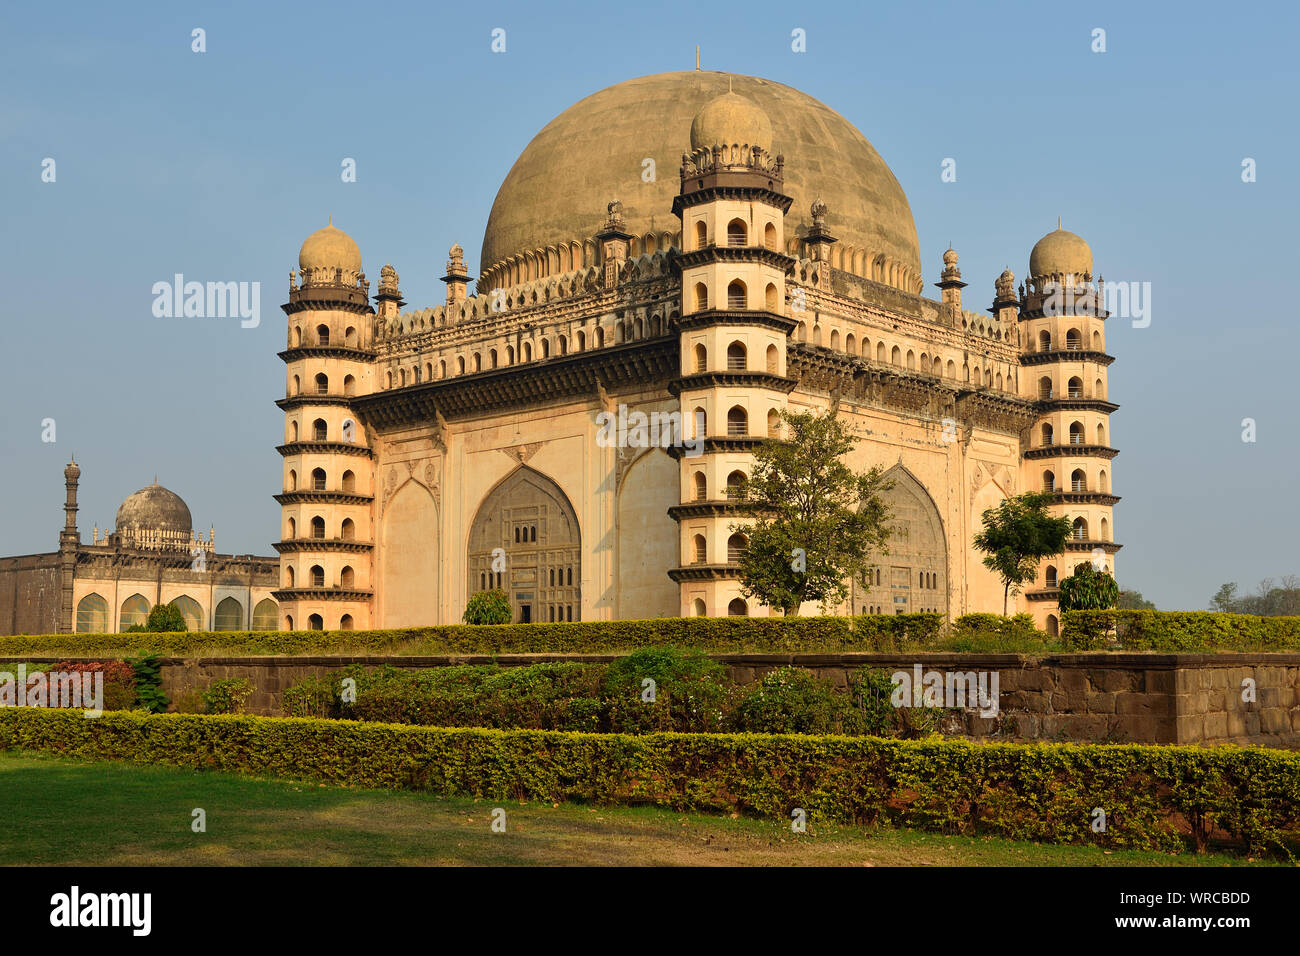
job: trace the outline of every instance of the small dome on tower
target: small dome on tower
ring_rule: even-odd
[[[361,273],[361,254],[358,246],[350,236],[333,226],[331,220],[330,224],[310,235],[304,242],[300,250],[299,259],[300,270],[323,269],[340,269],[356,273]]]
[[[1092,272],[1092,254],[1088,243],[1077,235],[1061,228],[1058,222],[1058,229],[1046,235],[1036,243],[1031,252],[1029,267],[1029,276],[1064,274],[1087,275]]]
[[[81,471],[75,460],[70,460],[69,464],[65,468],[65,479],[71,481],[79,478]]]
[[[192,531],[192,520],[189,508],[179,496],[159,484],[155,480],[153,484],[130,495],[121,503],[116,516],[116,532],[127,537],[135,537],[131,531],[159,531],[180,534],[188,538]]]
[[[691,124],[690,138],[692,150],[708,149],[715,145],[736,145],[759,146],[770,150],[772,139],[772,124],[766,112],[752,101],[738,94],[729,91],[706,104],[695,116]]]
[[[958,254],[951,246],[943,254],[943,261],[946,266],[954,266],[958,261]]]

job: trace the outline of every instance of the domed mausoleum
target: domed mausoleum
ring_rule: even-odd
[[[642,76],[594,93],[547,122],[514,162],[488,213],[476,278],[455,236],[442,275],[446,301],[406,308],[396,268],[385,263],[373,291],[357,244],[332,222],[305,240],[289,287],[283,437],[278,600],[281,628],[370,628],[457,622],[474,592],[504,588],[519,622],[769,614],[741,591],[737,564],[747,542],[732,500],[763,440],[780,437],[781,410],[834,412],[861,436],[849,462],[860,471],[879,465],[894,483],[887,497],[899,533],[835,614],[1002,611],[1002,586],[970,546],[983,512],[1012,494],[1045,489],[1075,529],[1065,554],[1047,561],[1014,604],[1051,631],[1057,627],[1057,581],[1085,561],[1114,570],[1113,483],[1103,291],[1086,241],[1058,227],[1033,246],[1021,284],[1010,269],[984,280],[985,295],[968,311],[957,250],[933,254],[938,273],[927,286],[912,212],[896,176],[862,133],[832,107],[766,78],[699,71]],[[158,504],[156,522],[180,522],[180,511]]]
[[[215,531],[210,527],[206,536],[193,530],[190,509],[181,497],[156,481],[124,498],[117,511],[112,531],[93,526],[90,543],[84,542],[77,526],[78,493],[82,469],[74,460],[65,467],[65,517],[57,552],[0,558],[0,634],[115,633],[145,623],[154,605],[167,603],[179,609],[189,631],[275,629],[280,615],[272,595],[280,577],[278,557],[220,554],[215,551]]]

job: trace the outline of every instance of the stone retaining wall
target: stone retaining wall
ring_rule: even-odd
[[[1200,744],[1247,744],[1300,749],[1300,654],[1067,654],[1036,658],[1013,654],[713,654],[738,682],[749,683],[780,666],[798,665],[845,688],[849,674],[861,666],[910,671],[918,662],[926,672],[998,672],[1001,713],[986,718],[969,709],[944,727],[944,732],[979,739]],[[323,676],[351,664],[421,668],[465,664],[516,666],[556,660],[606,662],[620,655],[511,654],[494,656],[232,657],[163,660],[163,690],[173,701],[218,679],[247,678],[255,689],[248,708],[252,714],[282,715],[283,691],[308,675]],[[1255,681],[1255,701],[1243,702],[1243,680]],[[12,670],[12,664],[0,661],[0,670]]]

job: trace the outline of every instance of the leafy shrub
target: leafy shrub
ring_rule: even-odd
[[[924,647],[936,640],[943,618],[937,614],[843,616],[778,618],[732,617],[483,625],[442,625],[418,628],[360,631],[302,631],[200,632],[155,634],[129,633],[98,635],[74,634],[0,637],[0,654],[145,652],[189,656],[216,648],[231,654],[375,653],[396,651],[415,654],[602,653],[671,646],[717,652],[830,653],[845,651],[892,651]]]
[[[337,716],[339,708],[339,689],[336,681],[323,679],[315,675],[310,675],[283,691],[282,702],[284,715],[294,717],[327,718]]]
[[[663,806],[682,811],[737,811],[788,821],[791,808],[803,807],[814,821],[877,823],[967,835],[991,834],[1011,839],[1176,851],[1202,845],[1216,831],[1251,851],[1277,850],[1300,839],[1300,754],[1276,749],[1130,745],[980,744],[949,740],[904,741],[865,737],[741,734],[633,735],[413,727],[242,716],[113,713],[88,721],[75,711],[4,707],[0,712],[0,750],[16,747],[57,753],[75,759],[112,759],[318,780],[356,787],[411,789],[449,796]],[[1108,808],[1106,832],[1092,833],[1092,808]]]
[[[1107,570],[1098,571],[1089,561],[1076,566],[1073,573],[1059,582],[1059,593],[1058,604],[1060,611],[1077,610],[1098,610],[1116,607],[1119,599],[1119,586]]]
[[[781,667],[768,673],[744,693],[735,712],[735,729],[744,732],[818,734],[840,733],[845,731],[844,722],[849,713],[847,696],[837,692],[829,681],[819,679],[809,671],[793,667]]]
[[[169,701],[162,690],[161,667],[161,658],[157,655],[142,654],[138,657],[127,661],[133,671],[136,699],[139,706],[152,713],[161,713],[166,711]]]
[[[248,698],[253,694],[253,686],[246,678],[224,679],[213,681],[202,694],[206,714],[243,714]]]
[[[463,617],[463,623],[470,625],[495,625],[512,623],[513,612],[505,591],[499,588],[475,593],[469,598]]]
[[[974,613],[961,616],[952,625],[936,647],[946,651],[976,653],[1043,653],[1057,648],[1049,636],[1036,628],[1031,614],[1023,613],[1008,617],[984,613]]]
[[[602,689],[607,705],[607,728],[615,732],[646,733],[661,731],[708,732],[721,730],[733,704],[735,688],[724,666],[697,650],[682,650],[671,648],[647,648],[616,660],[608,666]],[[652,687],[646,684],[647,679],[654,682]]]
[[[150,610],[144,630],[148,632],[188,632],[188,627],[181,611],[171,604],[157,604]]]
[[[1063,614],[1062,641],[1066,648],[1076,651],[1110,649],[1128,651],[1148,650],[1169,653],[1198,653],[1220,651],[1300,651],[1300,617],[1263,617],[1215,612],[1181,612],[1112,609],[1088,611],[1068,611]]]

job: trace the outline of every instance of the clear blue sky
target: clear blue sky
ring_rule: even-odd
[[[811,93],[857,124],[895,171],[913,206],[929,286],[950,240],[961,253],[968,307],[983,308],[1004,265],[1023,275],[1031,245],[1057,222],[1087,238],[1105,278],[1153,284],[1151,327],[1111,320],[1112,442],[1123,451],[1114,466],[1119,579],[1167,608],[1201,608],[1221,582],[1300,572],[1300,430],[1297,426],[1296,227],[1300,203],[1294,38],[1300,19],[1293,4],[831,4],[793,12],[788,4],[286,4],[258,3],[6,4],[0,17],[0,307],[4,333],[1,555],[54,550],[62,520],[62,467],[73,451],[83,467],[81,531],[111,525],[119,501],[157,476],[190,504],[197,528],[215,524],[219,551],[270,554],[277,527],[282,420],[284,316],[279,310],[301,240],[332,215],[360,243],[368,275],[391,260],[411,308],[438,303],[447,247],[461,241],[473,271],[494,193],[519,152],[547,121],[585,95],[632,76],[692,67],[697,42],[706,68],[765,76]],[[262,325],[244,330],[235,319],[155,319],[151,286],[179,272],[195,278],[262,282]],[[341,158],[357,159],[358,182],[340,182]],[[939,181],[943,158],[957,159],[957,183]],[[1241,182],[1242,158],[1257,160],[1258,182]],[[192,28],[206,29],[207,53],[191,53]],[[506,29],[507,53],[489,51],[494,27]],[[1257,419],[1257,443],[1240,441],[1244,417]],[[41,183],[43,158],[56,159],[57,182]],[[792,29],[806,30],[807,53],[791,52]],[[41,443],[44,418],[57,420],[57,442]],[[1090,52],[1095,27],[1107,30],[1105,54]]]

